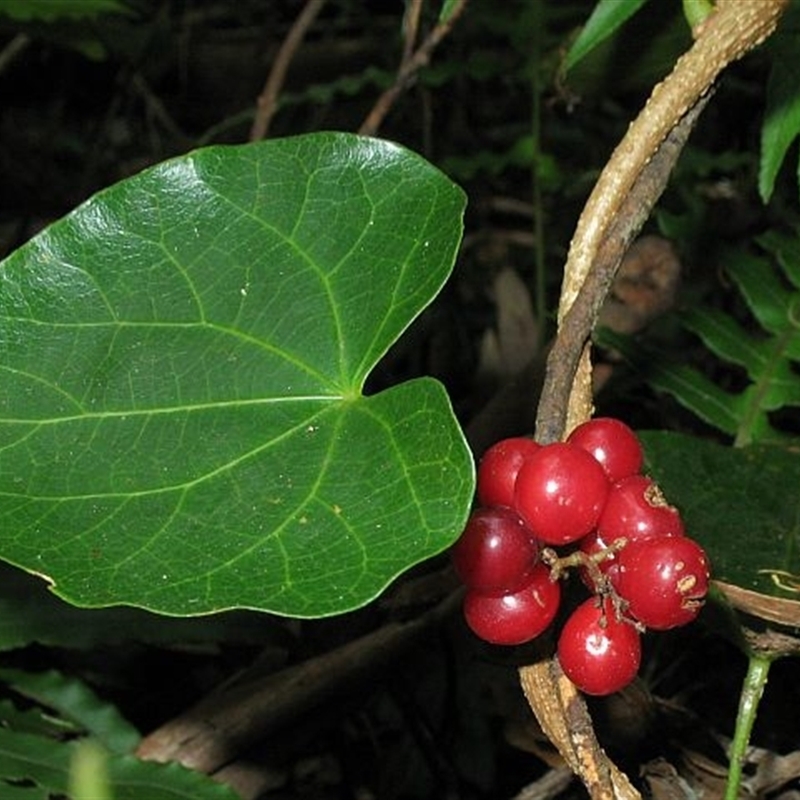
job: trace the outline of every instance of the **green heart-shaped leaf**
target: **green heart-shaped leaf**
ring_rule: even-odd
[[[158,166],[100,193],[0,264],[0,556],[48,578],[62,596],[80,605],[130,604],[180,616],[243,606],[303,617],[332,614],[364,604],[406,568],[446,548],[457,535],[468,511],[474,481],[471,457],[441,385],[426,378],[368,397],[362,395],[363,382],[382,355],[439,290],[451,270],[461,233],[464,193],[423,159],[393,144],[344,134],[318,134],[252,145],[208,148]]]

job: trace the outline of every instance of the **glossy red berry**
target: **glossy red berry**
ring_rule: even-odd
[[[566,621],[559,637],[557,648],[558,659],[564,672],[581,691],[591,695],[607,695],[620,690],[630,683],[637,674],[641,660],[641,640],[639,632],[629,621],[617,619],[611,601],[607,598],[600,603],[596,598],[590,598],[577,607]]]
[[[515,480],[523,462],[540,448],[539,444],[533,440],[525,437],[513,437],[499,441],[486,450],[479,463],[477,475],[477,495],[479,503],[484,506],[502,505],[509,506],[513,504]]]
[[[627,613],[647,627],[657,630],[664,630],[690,623],[699,613],[707,593],[709,581],[709,563],[703,548],[688,536],[635,541],[625,546],[618,555],[617,570],[613,583],[618,593],[628,604]]]
[[[549,569],[540,563],[532,571],[524,585],[516,591],[501,595],[486,595],[474,590],[468,590],[464,599],[463,610],[466,623],[476,635],[488,642],[501,645],[518,645],[534,639],[550,625],[558,610],[561,594],[560,583],[551,580]]]
[[[536,564],[538,553],[538,546],[531,532],[516,512],[506,507],[479,508],[472,513],[462,534],[453,547],[451,553],[455,570],[466,586],[484,593],[504,593],[515,590],[525,582]]]
[[[609,489],[609,482],[601,466],[588,452],[573,444],[559,442],[542,447],[524,462],[517,476],[515,487],[514,506],[539,540],[549,545],[561,545],[576,541],[593,530],[604,506]]]
[[[643,452],[638,437],[629,426],[617,419],[605,417],[599,417],[587,421],[576,427],[566,440],[588,451],[602,466],[612,483],[639,472],[643,462]]]
[[[632,475],[612,485],[597,526],[598,536],[606,545],[621,537],[626,538],[629,542],[640,539],[684,535],[685,531],[679,512],[667,503],[656,484],[648,477],[641,475]]]

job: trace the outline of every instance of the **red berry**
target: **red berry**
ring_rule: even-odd
[[[531,532],[516,512],[506,507],[480,508],[472,513],[463,532],[451,551],[454,567],[459,576],[467,587],[485,593],[503,593],[515,590],[525,582],[536,563],[538,555],[538,546]]]
[[[513,437],[499,441],[486,450],[479,464],[477,475],[477,494],[479,503],[484,506],[502,505],[509,506],[513,504],[515,480],[524,460],[541,448],[534,440],[524,437]]]
[[[516,480],[514,506],[539,540],[551,545],[561,545],[576,541],[594,528],[605,503],[609,488],[609,483],[601,466],[590,454],[581,448],[565,442],[559,442],[542,447],[523,463]]]
[[[641,475],[632,475],[612,485],[597,526],[598,536],[606,545],[622,537],[630,542],[638,539],[668,536],[682,536],[685,531],[679,512],[667,503],[656,484],[648,477]]]
[[[566,440],[588,451],[603,467],[610,481],[614,482],[639,472],[643,461],[643,451],[637,436],[631,428],[619,420],[612,418],[601,417],[589,420],[576,427]]]
[[[540,562],[533,570],[524,586],[516,591],[502,595],[488,595],[469,589],[464,599],[463,609],[466,622],[476,635],[492,644],[517,645],[529,641],[542,633],[550,624],[558,611],[561,591],[559,582],[551,580],[548,568]]]
[[[577,607],[567,620],[560,634],[557,647],[558,659],[564,672],[581,691],[591,695],[606,695],[620,690],[630,683],[637,674],[641,660],[641,641],[639,632],[629,621],[617,619],[611,601],[606,598],[601,606],[596,598],[590,598]]]
[[[657,630],[664,630],[686,624],[694,619],[702,607],[709,583],[709,563],[704,550],[691,538],[684,536],[635,541],[626,545],[619,553],[614,585],[619,595],[628,603],[627,612],[647,627]]]

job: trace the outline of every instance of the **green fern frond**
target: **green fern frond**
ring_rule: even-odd
[[[745,374],[747,385],[740,391],[732,391],[716,384],[701,370],[693,366],[666,362],[660,359],[648,376],[653,387],[672,395],[683,405],[704,421],[733,437],[737,445],[785,440],[787,433],[775,425],[770,415],[785,408],[800,406],[800,242],[793,237],[772,233],[757,240],[758,252],[729,252],[724,261],[725,273],[745,303],[753,319],[736,319],[732,314],[703,306],[692,307],[680,316],[683,325],[697,336],[718,361],[736,366]]]

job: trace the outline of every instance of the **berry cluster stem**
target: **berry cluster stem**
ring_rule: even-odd
[[[616,554],[628,543],[624,537],[615,540],[607,547],[595,553],[590,554],[578,549],[562,557],[553,548],[544,548],[540,554],[541,560],[550,568],[552,580],[557,580],[564,576],[569,569],[582,568],[587,570],[598,595],[607,595],[613,592],[610,582],[600,569],[599,565]]]
[[[645,630],[644,626],[624,614],[628,603],[619,595],[608,578],[602,571],[599,566],[602,562],[611,558],[627,544],[627,538],[621,537],[612,542],[609,546],[595,553],[590,554],[580,550],[576,550],[562,557],[553,548],[544,548],[540,554],[541,561],[550,569],[551,580],[555,581],[561,579],[570,569],[581,568],[587,571],[593,586],[598,603],[602,604],[603,598],[608,598],[611,602],[617,620],[628,622],[641,632]]]

